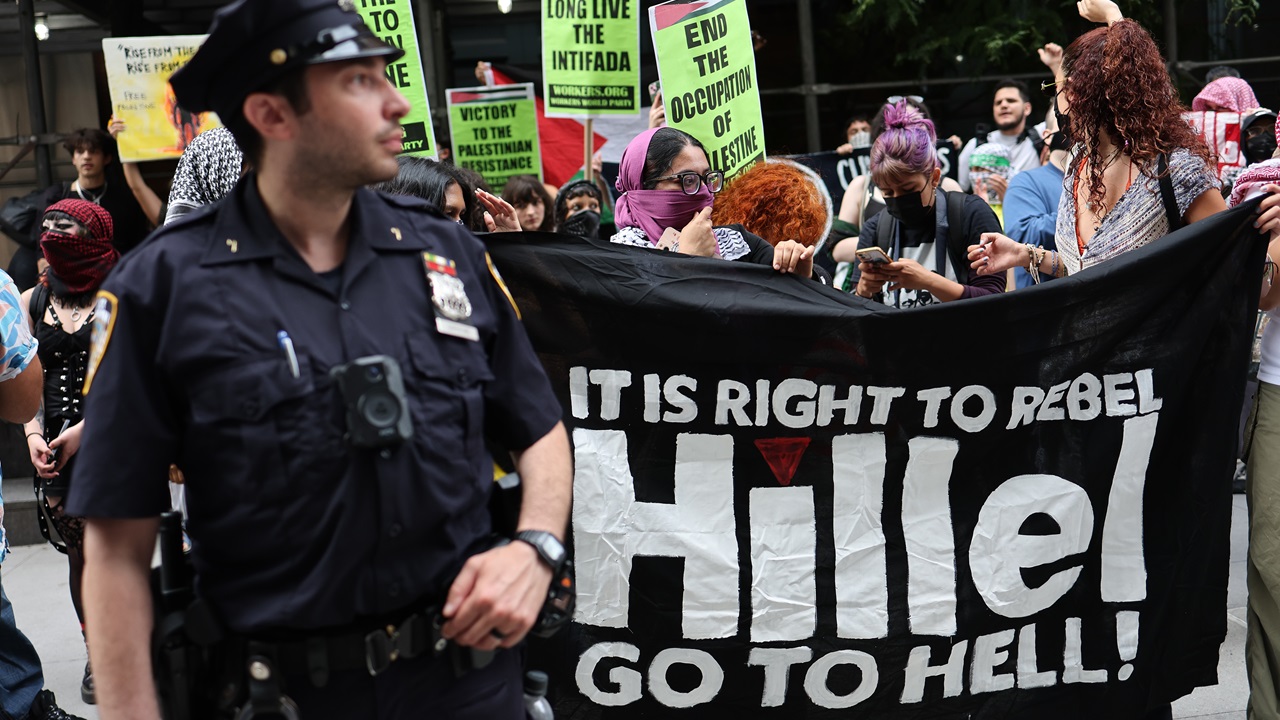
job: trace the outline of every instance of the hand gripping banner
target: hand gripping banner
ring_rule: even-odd
[[[575,448],[575,489],[571,535],[579,593],[575,623],[549,646],[534,646],[530,666],[551,671],[558,713],[577,718],[1131,718],[1215,681],[1219,647],[1224,638],[1232,471],[1265,242],[1252,230],[1253,204],[1189,227],[1107,264],[1027,290],[907,311],[884,308],[763,267],[538,234],[489,236],[490,248],[562,400]]]

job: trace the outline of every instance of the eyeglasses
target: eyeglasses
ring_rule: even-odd
[[[679,180],[683,193],[687,195],[697,194],[702,184],[705,184],[711,193],[717,193],[723,188],[724,178],[724,172],[713,170],[701,175],[692,171],[687,171],[663,177],[655,178],[654,183],[669,180]]]
[[[1245,135],[1246,139],[1251,139],[1266,134],[1270,134],[1274,131],[1274,127],[1269,124],[1264,124],[1259,122],[1252,125],[1245,130]]]
[[[887,98],[887,102],[890,104],[896,104],[905,100],[916,103],[923,103],[924,100],[922,96],[916,95],[909,95],[905,96],[899,95],[894,95]]]
[[[1066,77],[1062,80],[1050,82],[1043,82],[1040,87],[1045,96],[1051,98],[1055,97],[1058,91],[1058,86],[1066,82]]]

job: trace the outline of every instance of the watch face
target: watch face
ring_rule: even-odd
[[[565,557],[565,551],[563,547],[554,537],[547,535],[542,538],[541,544],[548,557],[558,564]]]
[[[535,545],[539,552],[550,565],[557,566],[565,559],[566,552],[562,544],[550,533],[543,531],[526,531],[518,536]]]

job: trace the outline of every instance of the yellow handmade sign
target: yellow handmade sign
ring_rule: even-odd
[[[203,35],[102,39],[104,58],[114,116],[125,123],[126,129],[118,137],[119,160],[129,162],[174,158],[180,156],[189,142],[202,131],[221,125],[214,113],[191,113],[178,106],[168,79],[175,71],[189,60],[205,39]]]

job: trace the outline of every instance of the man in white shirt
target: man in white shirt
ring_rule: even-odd
[[[993,118],[997,129],[969,140],[960,153],[958,182],[967,193],[973,189],[969,175],[969,157],[977,145],[988,142],[998,143],[1009,148],[1011,159],[1012,174],[1040,167],[1040,150],[1044,146],[1037,133],[1030,131],[1027,122],[1032,110],[1031,100],[1026,84],[1018,80],[1006,79],[996,86],[993,104]]]

